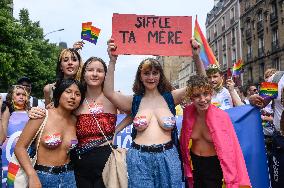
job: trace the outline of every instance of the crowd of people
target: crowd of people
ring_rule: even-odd
[[[73,48],[63,49],[59,55],[57,65],[55,82],[46,85],[43,90],[45,101],[44,105],[39,104],[38,99],[30,96],[31,90],[31,81],[26,77],[21,78],[8,92],[5,103],[0,94],[0,143],[2,144],[9,135],[9,120],[15,111],[24,112],[29,119],[20,136],[15,148],[15,154],[21,166],[27,174],[29,186],[33,188],[62,187],[96,188],[105,187],[102,176],[103,169],[112,151],[111,145],[116,134],[127,126],[133,123],[131,148],[127,152],[128,187],[133,188],[171,187],[176,188],[182,187],[184,179],[187,187],[201,188],[206,187],[220,187],[224,184],[228,187],[252,187],[242,151],[232,123],[228,115],[224,110],[247,104],[252,104],[262,109],[262,117],[266,139],[272,139],[274,132],[279,131],[281,136],[284,131],[284,126],[280,126],[281,115],[283,111],[283,94],[284,78],[283,73],[274,69],[270,69],[265,72],[265,81],[278,83],[278,97],[271,102],[260,97],[256,85],[247,85],[246,89],[236,87],[232,78],[224,79],[223,73],[218,65],[211,65],[205,69],[199,56],[200,50],[198,42],[193,38],[190,43],[193,50],[193,59],[197,69],[197,75],[191,77],[184,88],[174,89],[165,76],[160,62],[153,58],[144,59],[138,66],[133,85],[133,95],[127,95],[114,90],[114,75],[118,56],[112,54],[116,49],[115,40],[109,39],[108,44],[109,64],[98,57],[89,57],[84,64],[79,51],[83,46],[82,42],[75,43]],[[183,108],[183,119],[181,132],[179,137],[176,122],[176,106],[181,104]],[[30,150],[37,151],[37,161],[34,167],[30,162],[29,157],[33,152],[27,152],[30,145]],[[119,110],[129,115],[116,127],[117,114]],[[33,144],[29,145],[43,124],[42,135],[38,136]]]

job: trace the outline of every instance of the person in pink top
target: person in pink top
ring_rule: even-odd
[[[221,188],[224,180],[227,188],[251,187],[250,181],[241,149],[229,115],[224,111],[211,104],[212,95],[213,89],[205,76],[195,75],[190,78],[187,84],[186,97],[192,103],[186,106],[183,112],[183,120],[180,139],[181,150],[184,167],[184,174],[187,179],[189,187],[200,188]]]

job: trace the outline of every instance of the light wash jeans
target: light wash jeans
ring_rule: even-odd
[[[76,188],[76,183],[74,173],[74,171],[69,171],[58,174],[54,174],[37,170],[37,174],[39,178],[42,185],[42,188]]]
[[[142,152],[139,150],[131,148],[127,151],[127,162],[128,178],[129,176],[128,183],[128,187],[131,188],[182,188],[182,175],[181,164],[176,147],[174,146],[173,148],[159,153],[149,152]]]

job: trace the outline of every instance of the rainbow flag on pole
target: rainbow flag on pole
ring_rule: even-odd
[[[214,55],[212,50],[209,45],[205,37],[202,32],[197,20],[197,18],[196,16],[194,31],[194,37],[200,44],[200,57],[204,65],[205,69],[211,64],[215,64],[219,66],[219,64]]]
[[[237,76],[241,75],[241,74],[243,71],[243,62],[240,58],[238,61],[234,63],[233,68],[233,76]]]
[[[81,39],[86,40],[92,43],[96,44],[101,30],[100,29],[93,26],[92,27],[92,22],[85,22],[87,23],[82,23],[82,26]]]
[[[269,98],[273,99],[277,98],[278,94],[278,83],[266,82],[262,82],[260,88],[260,93],[259,91],[260,96],[262,96],[264,98]]]

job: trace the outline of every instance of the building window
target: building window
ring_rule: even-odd
[[[261,63],[259,66],[259,77],[263,77],[264,75],[264,63]],[[261,80],[260,79],[260,81],[261,81]]]
[[[259,36],[258,43],[258,47],[259,49],[263,49],[264,47],[264,40],[262,35],[260,38]]]
[[[278,56],[277,58],[276,58],[272,60],[272,64],[273,68],[278,69],[276,70],[280,70],[280,60]]]
[[[222,43],[223,51],[227,50],[226,49],[226,37],[224,35],[222,38]]]
[[[226,26],[225,25],[225,16],[223,16],[221,20],[222,30],[223,31],[224,31]]]
[[[207,38],[210,43],[210,29],[208,29],[207,34]]]
[[[277,12],[277,9],[276,4],[274,1],[271,5],[271,14],[275,14],[276,16]]]
[[[262,11],[259,11],[257,15],[258,21],[258,22],[262,22],[263,20],[263,16]]]
[[[223,60],[222,65],[223,63],[223,68],[227,68],[227,57],[225,52],[223,55]]]
[[[231,53],[232,57],[232,63],[235,63],[236,61],[236,49],[234,47],[232,50],[232,55]]]
[[[214,28],[214,37],[217,37],[217,27],[215,23]]]
[[[253,82],[253,73],[252,68],[251,66],[248,70],[248,78],[250,82]]]
[[[276,28],[272,30],[272,41],[273,43],[276,42],[274,43],[278,42],[278,28]]]
[[[233,6],[230,11],[230,20],[234,20],[235,18],[235,8]]]

